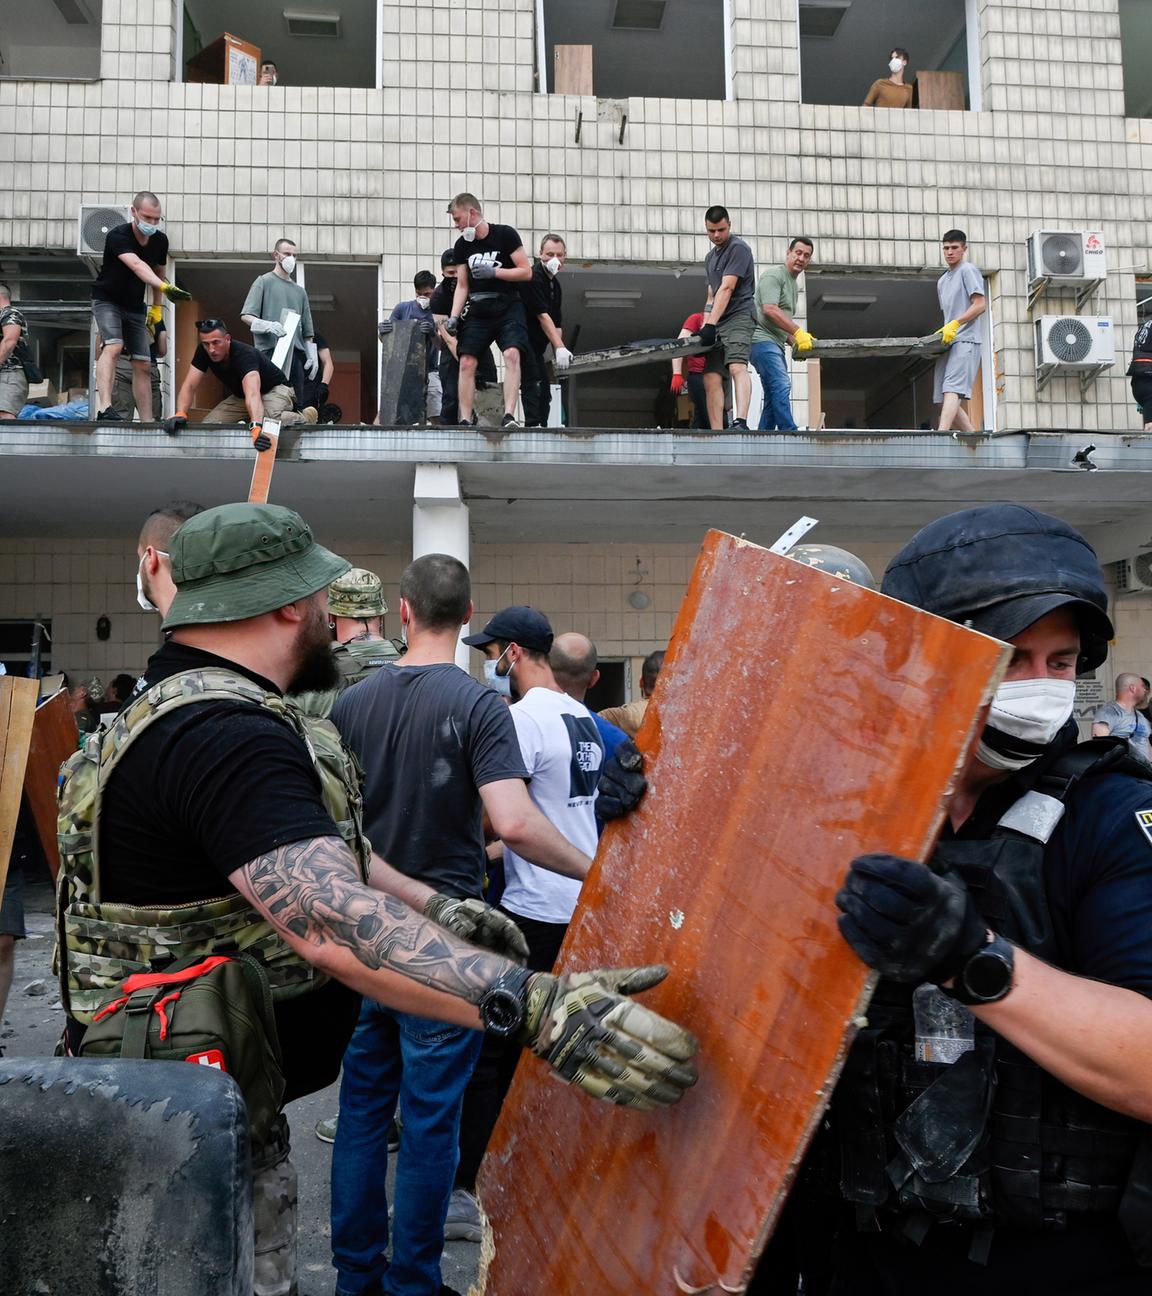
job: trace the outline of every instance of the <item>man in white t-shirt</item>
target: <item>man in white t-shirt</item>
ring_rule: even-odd
[[[569,842],[587,855],[589,867],[598,842],[595,802],[605,752],[592,712],[566,694],[556,681],[548,658],[554,636],[548,618],[529,606],[514,606],[495,614],[480,633],[466,637],[463,642],[486,653],[485,673],[492,687],[517,699],[511,709],[524,764],[530,775],[529,795],[545,816]],[[514,918],[529,944],[528,968],[543,972],[552,968],[580,894],[581,880],[538,867],[504,846],[505,889],[499,907]],[[490,1035],[485,1040],[474,1076],[465,1097],[456,1187],[474,1193],[475,1177],[515,1069],[521,1047]],[[471,1237],[462,1230],[449,1236]]]

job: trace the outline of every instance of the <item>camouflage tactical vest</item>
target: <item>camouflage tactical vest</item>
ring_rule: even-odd
[[[368,677],[377,669],[399,660],[401,654],[392,640],[359,638],[345,643],[333,644],[332,651],[340,677],[339,685],[335,688],[319,692],[315,691],[292,695],[291,701],[299,710],[309,717],[327,718],[342,691]]]
[[[240,893],[160,908],[101,900],[99,835],[102,794],[108,778],[129,746],[153,722],[184,705],[215,700],[244,701],[265,707],[286,721],[306,745],[320,777],[324,803],[367,880],[371,849],[362,829],[361,769],[329,721],[304,716],[280,695],[265,692],[256,682],[219,667],[179,673],[153,686],[123,710],[109,728],[87,736],[80,749],[64,763],[61,771],[58,814],[58,841],[61,863],[58,885],[55,964],[65,1012],[86,1024],[125,977],[155,970],[154,960],[180,959],[231,946],[254,953],[265,965],[275,1000],[283,1000],[316,988],[327,979],[291,949],[264,917]]]

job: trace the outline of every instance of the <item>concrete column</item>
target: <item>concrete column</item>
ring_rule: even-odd
[[[430,553],[445,553],[470,566],[470,543],[469,510],[462,498],[458,470],[455,465],[417,464],[415,472],[413,504],[412,560]],[[457,647],[456,661],[465,671],[471,668],[471,650],[462,644]]]

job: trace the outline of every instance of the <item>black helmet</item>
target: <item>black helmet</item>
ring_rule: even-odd
[[[1067,606],[1076,614],[1081,630],[1080,670],[1092,669],[1104,662],[1114,630],[1107,613],[1108,599],[1100,566],[1093,549],[1079,532],[1061,520],[1022,505],[999,503],[962,510],[939,519],[922,528],[888,565],[880,588],[884,594],[997,638],[1008,640],[1057,608]]]

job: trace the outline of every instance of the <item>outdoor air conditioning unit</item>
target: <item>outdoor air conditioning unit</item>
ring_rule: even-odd
[[[1119,593],[1138,593],[1152,591],[1152,552],[1142,552],[1115,563],[1116,585]]]
[[[1097,231],[1071,231],[1037,230],[1029,237],[1027,245],[1029,281],[1032,285],[1044,280],[1053,285],[1064,284],[1078,286],[1106,279],[1106,253],[1102,235]]]
[[[102,258],[107,234],[114,226],[128,222],[131,218],[130,208],[103,204],[82,204],[79,211],[77,254],[83,257]]]
[[[1115,362],[1115,353],[1112,321],[1110,317],[1063,315],[1045,315],[1035,319],[1035,361],[1038,372],[1088,373],[1112,366]]]

